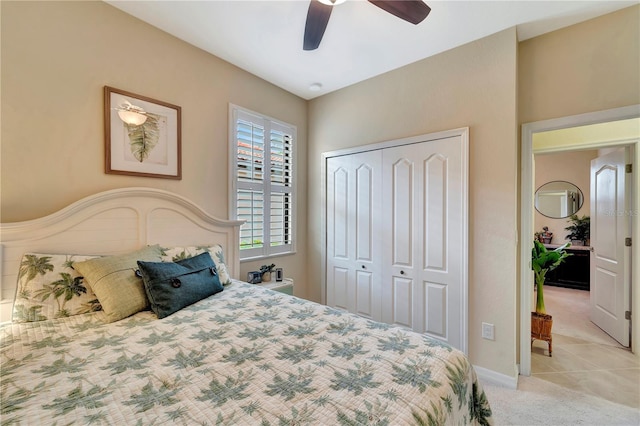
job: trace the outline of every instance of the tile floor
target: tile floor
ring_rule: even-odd
[[[631,407],[640,408],[640,359],[589,321],[589,292],[549,286],[545,286],[544,291],[546,311],[553,316],[553,357],[548,356],[547,342],[535,340],[532,348],[532,376],[578,391]]]

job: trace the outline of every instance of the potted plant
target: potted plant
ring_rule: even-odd
[[[275,267],[275,263],[270,265],[265,265],[261,266],[260,271],[262,275],[262,281],[265,282],[269,282],[271,279],[271,273]]]
[[[537,296],[536,301],[536,311],[532,312],[531,323],[531,340],[538,339],[547,341],[549,345],[549,356],[551,356],[552,350],[551,330],[552,326],[552,316],[546,314],[543,289],[547,273],[556,268],[563,262],[566,257],[571,255],[564,250],[572,244],[567,243],[551,251],[547,250],[541,242],[534,240],[534,246],[532,250],[532,269],[534,272]]]
[[[564,238],[571,240],[572,244],[580,246],[587,245],[590,238],[590,217],[585,215],[580,218],[577,214],[573,214],[568,221],[572,224],[564,229],[571,232]]]

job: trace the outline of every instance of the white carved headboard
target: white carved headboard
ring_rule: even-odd
[[[20,261],[24,253],[33,252],[59,254],[112,255],[134,250],[150,244],[159,244],[163,246],[187,246],[220,244],[223,248],[225,258],[230,275],[237,279],[239,274],[239,230],[242,222],[217,219],[209,215],[200,207],[183,197],[163,190],[140,187],[132,187],[101,192],[82,199],[50,215],[29,221],[0,224],[0,322],[9,321],[14,298]]]

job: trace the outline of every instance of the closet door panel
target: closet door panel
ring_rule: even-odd
[[[421,331],[443,340],[448,340],[448,302],[447,297],[448,285],[443,275],[447,271],[448,245],[448,158],[440,153],[434,153],[434,143],[424,152],[425,158],[421,165],[423,207],[420,218],[422,233],[421,238],[422,268],[421,272],[422,284],[421,293],[424,298],[422,302],[418,327]]]
[[[349,218],[349,198],[351,191],[349,184],[349,173],[344,167],[338,167],[332,174],[332,183],[333,191],[331,219],[339,218],[336,220],[332,220],[332,225],[330,231],[332,237],[331,244],[335,258],[349,259],[348,237],[350,221]],[[340,218],[346,218],[346,220],[340,220]]]
[[[349,311],[353,309],[352,286],[349,281],[353,281],[350,254],[349,236],[353,220],[350,213],[351,203],[349,199],[353,189],[350,181],[351,177],[348,169],[339,158],[328,162],[327,199],[327,251],[328,255],[327,270],[327,302],[330,306]]]
[[[413,328],[413,280],[398,276],[394,277],[391,285],[392,295],[390,300],[385,299],[385,303],[389,303],[388,312],[390,318],[387,322],[393,325],[405,327],[411,329]]]
[[[374,181],[373,170],[369,164],[361,164],[357,169],[355,174],[356,182],[356,257],[358,261],[368,262],[372,262],[374,250],[373,246],[373,231],[374,215],[378,212],[373,210],[374,190],[379,190],[379,188],[374,188]],[[381,171],[377,170],[378,174]]]
[[[377,287],[373,281],[373,274],[369,272],[358,271],[356,273],[356,298],[357,296],[356,305],[356,312],[358,315],[370,318],[376,317],[380,317],[375,311],[376,307],[374,301],[376,298],[375,290]]]
[[[429,335],[447,342],[458,348],[463,348],[467,345],[464,340],[466,317],[466,237],[466,217],[465,213],[466,183],[464,179],[466,175],[462,145],[458,137],[438,140],[422,144],[420,158],[424,159],[420,172],[422,179],[421,183],[424,206],[420,219],[422,245],[421,250],[422,255],[419,280],[422,284],[421,295],[424,299],[419,323],[416,328]]]
[[[331,306],[348,311],[350,307],[349,306],[349,270],[346,268],[334,266],[331,271],[330,281],[332,285],[332,302]]]
[[[422,220],[423,224],[423,264],[425,269],[430,270],[442,271],[446,269],[447,261],[447,226],[448,214],[447,203],[448,199],[447,188],[447,159],[439,154],[428,156],[422,165],[424,200],[423,216]]]
[[[420,203],[416,198],[416,163],[411,154],[413,150],[409,147],[384,148],[382,157],[383,165],[383,195],[386,201],[382,207],[383,227],[382,231],[383,243],[382,261],[383,265],[382,302],[383,320],[388,323],[414,329],[416,306],[415,269],[416,251],[415,244],[417,240],[416,234],[416,207]]]
[[[350,163],[353,167],[355,180],[354,199],[355,220],[354,227],[355,233],[353,237],[354,245],[354,260],[353,267],[356,272],[356,279],[354,299],[354,312],[362,316],[376,320],[381,320],[381,303],[380,286],[381,282],[380,243],[376,238],[376,231],[382,227],[379,214],[382,202],[381,173],[381,153],[374,151],[355,154]]]
[[[327,304],[376,320],[381,320],[380,295],[380,244],[373,231],[381,227],[379,216],[381,197],[381,173],[380,169],[381,153],[373,151],[337,157],[327,158]]]
[[[391,193],[384,193],[391,196],[391,215],[392,237],[391,241],[393,258],[391,263],[395,266],[413,267],[413,233],[414,195],[413,175],[414,165],[412,161],[406,158],[399,158],[391,167]],[[394,154],[385,150],[387,157]]]
[[[426,309],[422,311],[423,315],[423,326],[425,332],[435,337],[443,338],[447,338],[447,286],[437,283],[424,282],[424,294],[425,296],[424,305]]]
[[[391,322],[407,324],[414,330],[448,342],[457,347],[462,347],[460,331],[464,320],[465,301],[462,297],[464,259],[463,214],[465,191],[463,180],[460,140],[456,137],[429,141],[385,149],[383,155],[383,184],[389,183],[384,195],[391,198],[389,205],[383,205],[385,222],[391,225],[391,248],[387,250],[385,262],[388,270],[383,271],[384,282],[393,283],[394,288],[386,291],[383,283],[383,301],[394,300],[385,317]],[[397,282],[410,283],[411,291],[397,289]],[[404,319],[399,314],[399,310],[409,313],[411,319]]]

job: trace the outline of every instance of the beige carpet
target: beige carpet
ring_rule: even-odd
[[[495,425],[545,425],[549,426],[580,425],[606,426],[611,425],[640,425],[640,410],[613,403],[603,399],[579,393],[537,378],[520,376],[518,390],[508,389],[482,382],[493,412]]]

